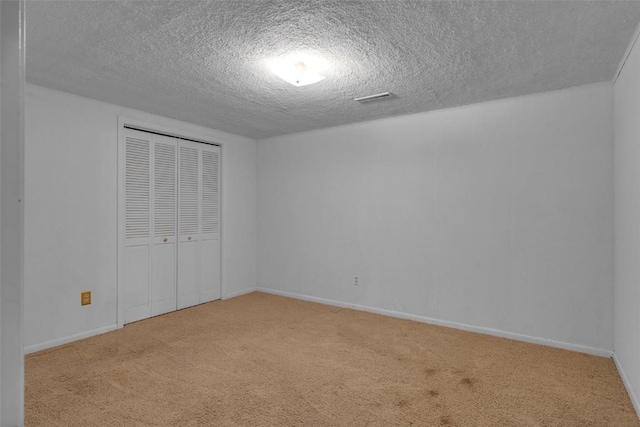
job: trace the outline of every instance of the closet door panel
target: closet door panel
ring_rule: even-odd
[[[125,248],[125,259],[124,277],[126,288],[125,298],[126,300],[125,323],[137,321],[151,316],[151,307],[149,303],[150,285],[149,269],[150,255],[148,246],[132,246]]]
[[[153,267],[152,304],[152,315],[159,315],[171,311],[175,311],[177,307],[176,296],[176,260],[177,180],[177,139],[169,137],[154,135],[153,199],[154,239]]]
[[[179,250],[178,265],[179,278],[178,283],[178,309],[189,307],[199,303],[198,280],[198,243],[195,241],[180,242]]]
[[[125,310],[124,311],[125,323],[136,321],[151,316],[150,296],[151,226],[151,173],[152,143],[149,135],[136,131],[126,130],[124,141],[124,158],[125,162],[124,181],[124,247],[123,251],[124,267]]]
[[[200,278],[201,294],[200,301],[201,303],[220,299],[220,246],[218,240],[204,240],[201,242],[200,265]]]
[[[173,244],[160,244],[155,246],[153,263],[154,267],[152,313],[153,316],[162,314],[176,310],[176,264],[175,243]]]
[[[199,300],[199,229],[200,214],[199,210],[200,184],[199,176],[200,172],[200,155],[199,144],[189,141],[179,140],[178,185],[178,271],[178,308],[183,308],[198,304]]]
[[[201,145],[201,196],[200,210],[201,214],[200,259],[200,303],[220,299],[220,167],[220,150],[218,146]]]

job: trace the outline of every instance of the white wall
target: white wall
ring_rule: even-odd
[[[117,250],[117,128],[119,115],[194,133],[223,144],[222,173],[223,195],[222,206],[223,233],[222,292],[225,297],[256,287],[256,144],[253,140],[125,108],[35,86],[28,84],[26,101],[25,234],[25,318],[24,337],[27,350],[32,351],[97,332],[114,328],[116,324]],[[91,290],[93,300],[90,306],[80,307],[81,290]]]
[[[21,18],[24,11],[24,1],[1,1],[0,6],[0,84],[1,89],[0,106],[0,279],[0,427],[22,426],[24,418],[24,362],[22,341],[23,295],[22,291],[23,225],[23,151],[24,147],[22,118],[23,114],[22,102],[24,93],[24,39],[24,22]]]
[[[549,343],[604,355],[613,348],[613,201],[612,84],[603,84],[464,107],[406,116],[258,141],[258,285],[267,289],[410,314],[507,332],[506,336],[543,338],[558,341]],[[361,286],[351,284],[356,273],[361,277]],[[353,108],[367,108],[354,102]]]
[[[637,411],[640,416],[640,334],[640,44],[637,44],[629,56],[615,85],[615,102],[614,106],[615,128],[615,256],[615,350],[618,366]]]
[[[604,84],[263,140],[256,145],[252,140],[31,85],[27,89],[25,284],[25,344],[30,351],[110,328],[116,325],[117,115],[187,130],[223,142],[223,295],[228,296],[256,287],[256,260],[260,287],[487,328],[587,347],[587,351],[613,348],[613,214],[612,85]],[[93,290],[93,305],[81,308],[78,294],[85,289]],[[352,286],[354,274],[361,275],[361,286]]]

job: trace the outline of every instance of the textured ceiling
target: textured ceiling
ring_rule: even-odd
[[[318,0],[230,1],[27,1],[27,82],[138,109],[253,138],[259,138],[503,98],[611,80],[640,19],[640,1],[360,1]],[[277,78],[267,67],[268,59],[296,51],[318,54],[327,61],[326,79],[311,86],[295,87]],[[393,92],[394,98],[365,104],[356,103],[352,98],[385,91]]]

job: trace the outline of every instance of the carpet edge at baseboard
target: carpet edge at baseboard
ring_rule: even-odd
[[[226,294],[220,299],[225,300],[226,300],[254,292],[259,291],[259,288],[253,287],[251,288],[250,288],[235,292],[227,294]]]
[[[584,345],[568,343],[545,338],[535,337],[517,333],[460,323],[390,310],[355,304],[338,301],[329,299],[275,290],[267,288],[258,287],[254,290],[261,292],[308,301],[373,313],[435,325],[453,328],[470,332],[478,333],[525,342],[536,344],[603,357],[611,358],[614,354],[613,351]]]
[[[25,346],[24,351],[25,355],[33,353],[69,343],[94,336],[102,334],[118,329],[117,323],[103,327],[83,332],[66,337],[56,339],[33,345]]]
[[[613,359],[619,374],[626,389],[633,406],[639,419],[640,419],[640,402],[637,397],[626,374],[618,357],[616,352],[614,350],[613,355]]]

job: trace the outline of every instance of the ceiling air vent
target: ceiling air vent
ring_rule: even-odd
[[[383,92],[377,94],[361,97],[354,98],[355,101],[362,102],[367,102],[391,97],[391,93],[389,92]]]

